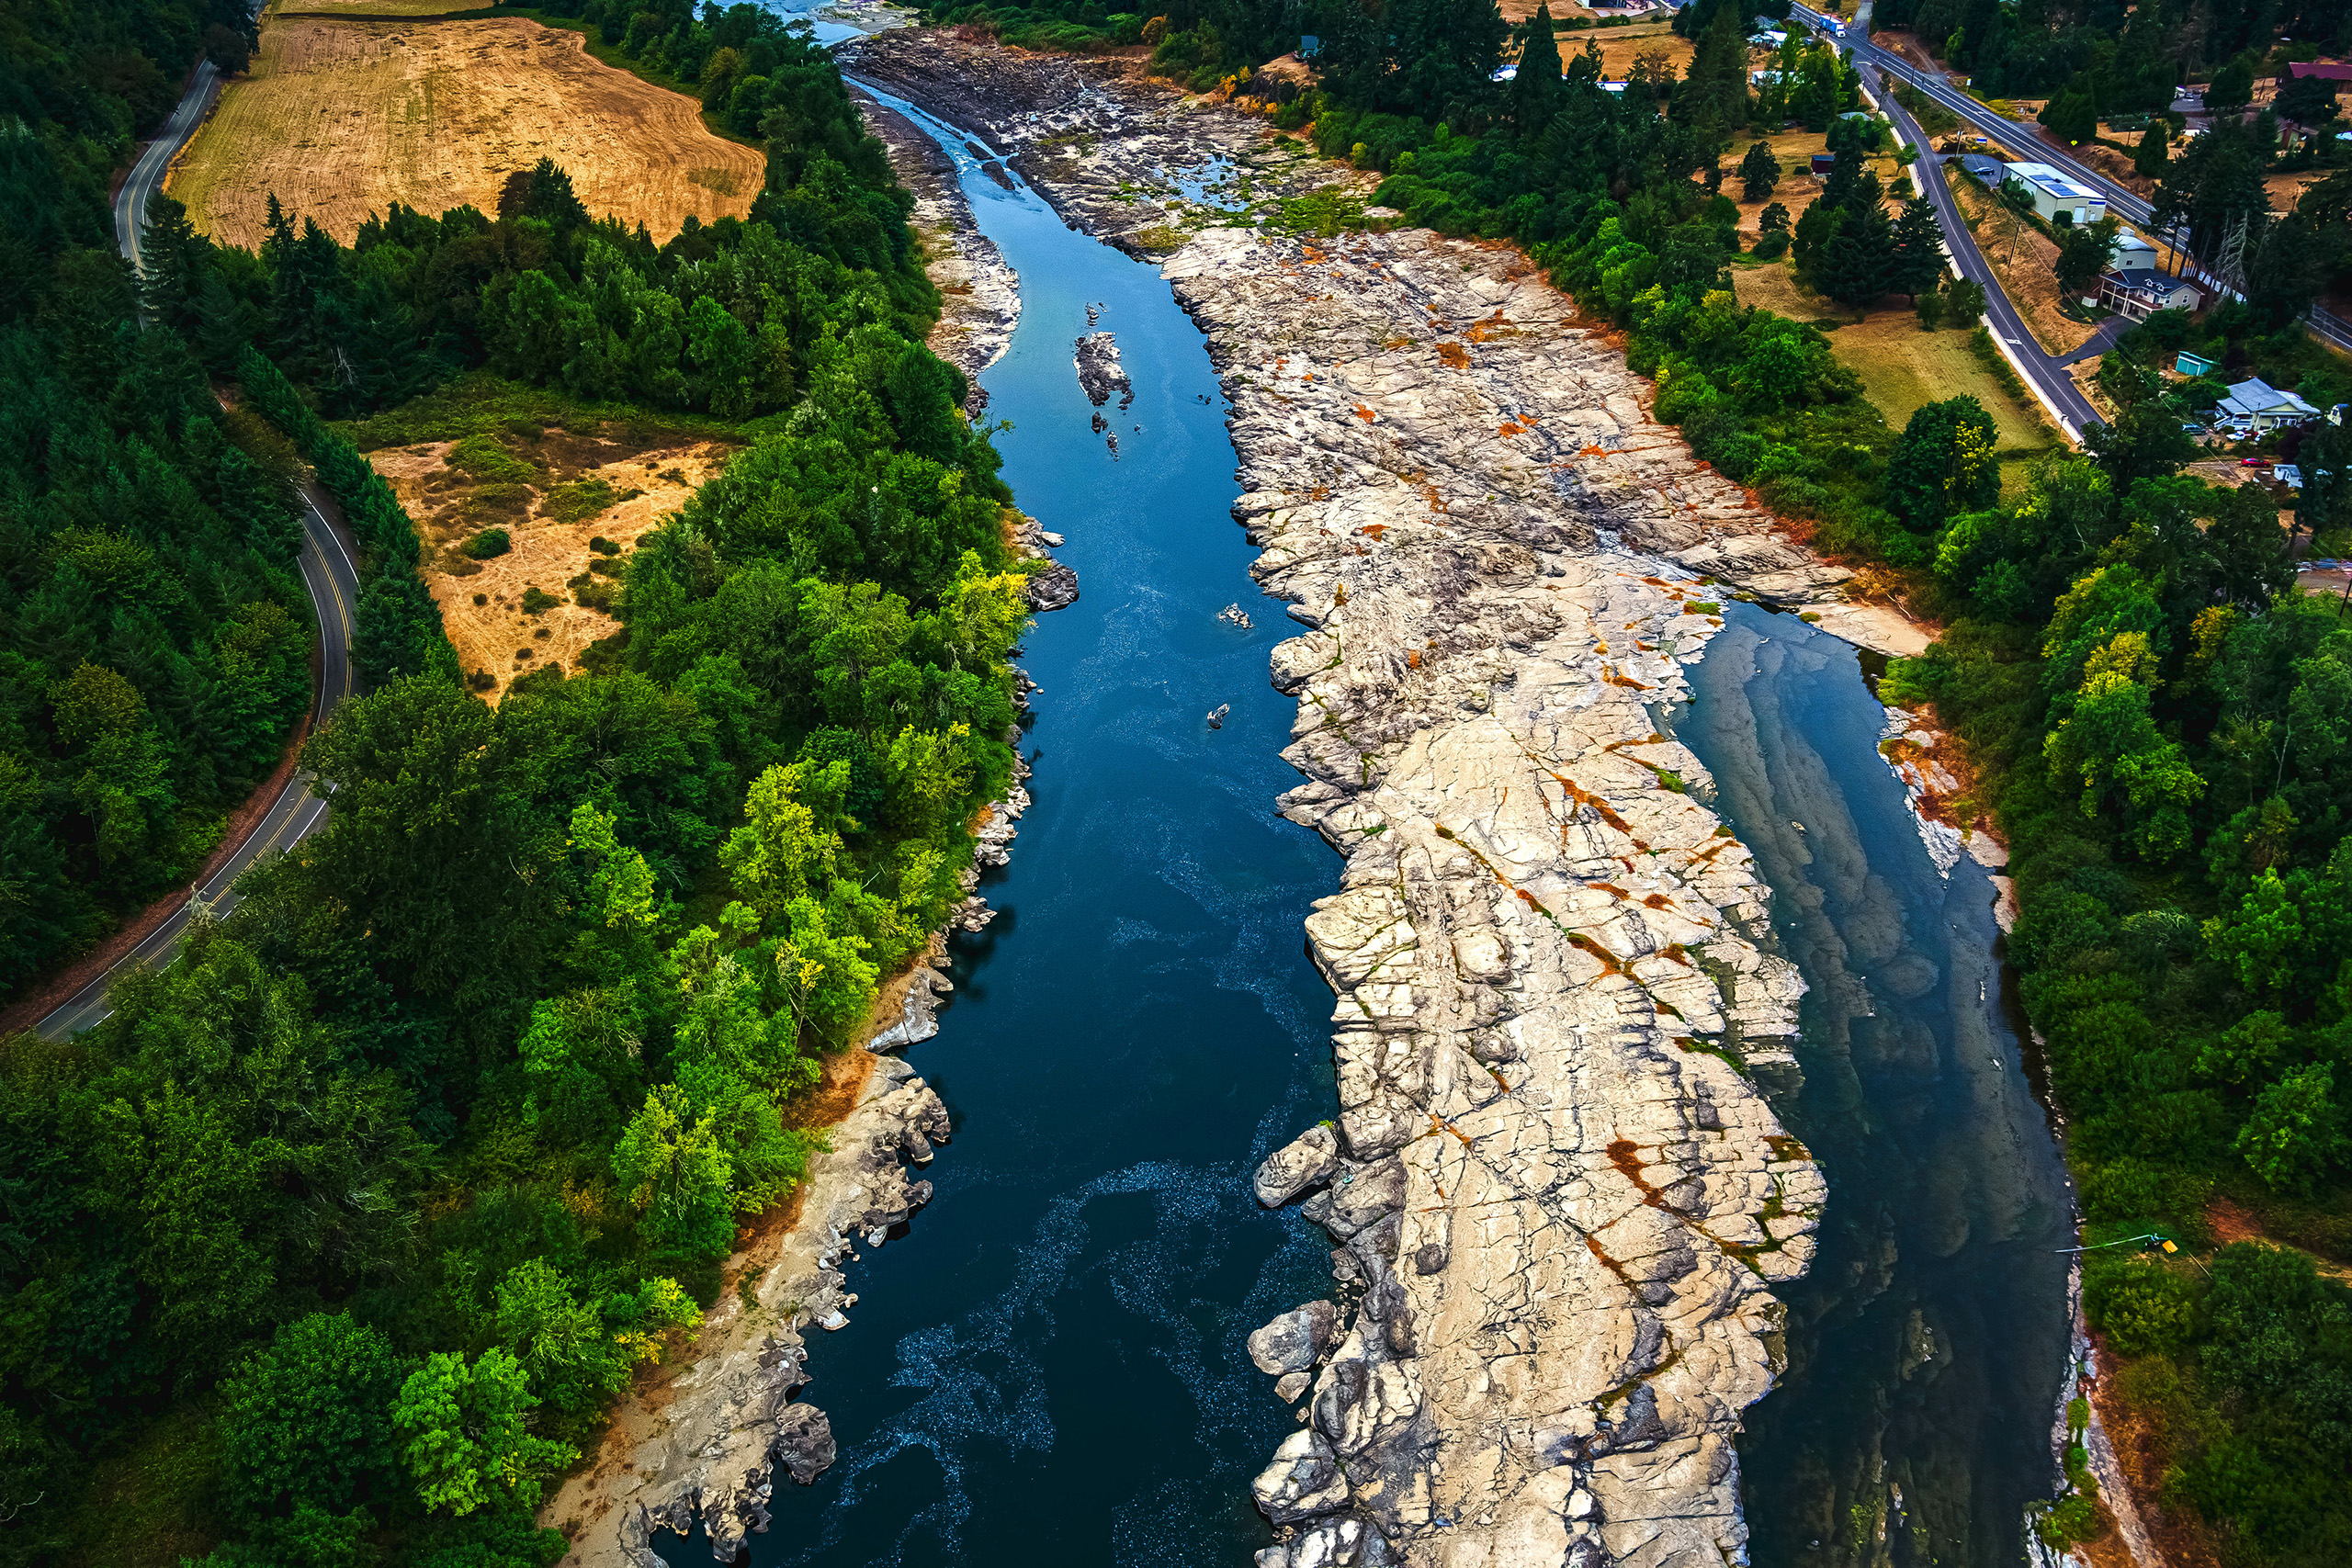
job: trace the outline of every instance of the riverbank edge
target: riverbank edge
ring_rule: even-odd
[[[896,1052],[937,1034],[950,931],[981,930],[994,915],[977,888],[984,871],[1005,864],[1027,805],[1029,767],[1017,750],[1006,793],[976,814],[972,860],[960,875],[967,895],[908,966],[884,981],[857,1043],[829,1062],[819,1100],[839,1089],[848,1102],[834,1119],[805,1128],[823,1140],[789,1200],[743,1226],[737,1250],[721,1264],[726,1287],[678,1358],[644,1374],[613,1409],[591,1460],[565,1477],[537,1512],[541,1526],[560,1529],[571,1544],[563,1568],[666,1568],[650,1543],[655,1530],[706,1531],[717,1561],[734,1561],[752,1534],[766,1530],[776,1469],[808,1485],[836,1457],[830,1424],[820,1408],[793,1396],[813,1380],[805,1329],[841,1330],[857,1302],[842,1266],[901,1235],[933,1192],[929,1181],[908,1178],[952,1137],[952,1120],[936,1092]]]
[[[1270,1348],[1267,1354],[1256,1356],[1261,1366],[1272,1372],[1279,1366],[1291,1368],[1284,1379],[1284,1396],[1294,1398],[1308,1367],[1318,1369],[1317,1392],[1312,1405],[1299,1413],[1303,1422],[1312,1414],[1315,1425],[1283,1446],[1283,1454],[1259,1482],[1257,1491],[1261,1508],[1275,1520],[1283,1542],[1260,1554],[1260,1563],[1323,1562],[1368,1563],[1396,1561],[1388,1553],[1388,1534],[1400,1521],[1392,1507],[1384,1518],[1382,1506],[1374,1499],[1387,1480],[1404,1480],[1404,1476],[1385,1473],[1398,1467],[1386,1463],[1391,1459],[1410,1461],[1410,1454],[1395,1451],[1412,1449],[1412,1443],[1397,1441],[1406,1436],[1398,1427],[1412,1427],[1422,1410],[1419,1389],[1396,1387],[1396,1382],[1411,1382],[1412,1314],[1404,1303],[1405,1289],[1390,1264],[1397,1258],[1400,1245],[1423,1278],[1445,1269],[1444,1243],[1427,1239],[1427,1225],[1419,1249],[1410,1245],[1413,1237],[1400,1235],[1408,1226],[1401,1205],[1382,1205],[1379,1200],[1359,1190],[1353,1194],[1354,1205],[1363,1212],[1351,1216],[1342,1213],[1334,1218],[1334,1210],[1345,1211],[1351,1200],[1337,1196],[1360,1179],[1376,1189],[1403,1181],[1401,1162],[1382,1146],[1384,1140],[1376,1134],[1368,1136],[1361,1120],[1343,1113],[1337,1136],[1327,1128],[1320,1131],[1320,1142],[1330,1148],[1309,1147],[1300,1154],[1299,1144],[1274,1156],[1258,1178],[1261,1198],[1282,1202],[1302,1191],[1322,1188],[1309,1202],[1306,1212],[1332,1229],[1336,1240],[1353,1233],[1354,1238],[1335,1254],[1335,1272],[1340,1279],[1342,1302],[1349,1307],[1362,1307],[1356,1325],[1340,1335],[1340,1313],[1326,1303],[1309,1303],[1319,1312],[1304,1309],[1306,1328],[1285,1331],[1285,1319],[1300,1319],[1301,1314],[1287,1314],[1251,1338],[1253,1356],[1260,1350],[1261,1340],[1272,1336],[1280,1340],[1287,1332],[1294,1342],[1287,1350]],[[1736,1486],[1723,1495],[1722,1483],[1726,1475],[1736,1473],[1736,1466],[1724,1429],[1736,1430],[1736,1410],[1769,1388],[1771,1375],[1759,1367],[1754,1370],[1762,1376],[1746,1375],[1725,1380],[1746,1385],[1716,1424],[1717,1429],[1689,1439],[1686,1450],[1674,1458],[1695,1460],[1705,1454],[1701,1469],[1713,1469],[1714,1487],[1700,1484],[1701,1493],[1715,1492],[1696,1513],[1714,1515],[1712,1519],[1677,1519],[1661,1530],[1651,1522],[1627,1517],[1624,1504],[1626,1488],[1619,1483],[1632,1478],[1609,1471],[1607,1457],[1616,1446],[1640,1468],[1639,1457],[1645,1449],[1656,1452],[1673,1444],[1660,1439],[1679,1438],[1660,1418],[1660,1406],[1650,1379],[1663,1380],[1673,1362],[1680,1358],[1684,1348],[1679,1345],[1667,1361],[1635,1376],[1628,1386],[1633,1392],[1632,1403],[1614,1424],[1609,1419],[1608,1400],[1603,1400],[1597,1421],[1588,1415],[1580,1431],[1563,1431],[1546,1439],[1553,1451],[1544,1461],[1565,1479],[1557,1489],[1560,1495],[1549,1499],[1553,1523],[1559,1530],[1558,1547],[1575,1554],[1567,1559],[1580,1563],[1598,1561],[1604,1521],[1626,1527],[1625,1534],[1684,1534],[1694,1522],[1700,1529],[1713,1529],[1718,1545],[1736,1547],[1745,1541],[1745,1529],[1736,1517]],[[1354,984],[1351,971],[1361,967],[1365,934],[1409,928],[1401,909],[1375,911],[1342,911],[1329,908],[1361,900],[1363,894],[1377,896],[1374,886],[1382,877],[1376,869],[1371,877],[1359,875],[1363,861],[1381,859],[1379,855],[1363,856],[1363,847],[1389,824],[1373,822],[1370,814],[1340,798],[1317,775],[1319,771],[1294,749],[1284,754],[1314,781],[1282,798],[1284,815],[1317,829],[1350,860],[1344,881],[1348,891],[1317,903],[1322,914],[1309,921],[1310,951],[1338,994],[1343,1016],[1351,1002],[1370,1012],[1364,999],[1368,990],[1383,988]],[[1714,1089],[1719,1095],[1744,1095],[1750,1103],[1738,1111],[1751,1111],[1758,1121],[1770,1125],[1741,1129],[1757,1133],[1758,1163],[1778,1166],[1769,1178],[1772,1196],[1763,1208],[1779,1212],[1781,1224],[1769,1232],[1758,1228],[1755,1239],[1763,1245],[1752,1250],[1765,1261],[1759,1268],[1757,1255],[1746,1259],[1758,1280],[1770,1277],[1794,1278],[1811,1257],[1811,1229],[1816,1218],[1821,1192],[1818,1171],[1808,1156],[1782,1145],[1793,1145],[1773,1120],[1752,1082],[1742,1076]],[[1246,469],[1251,463],[1250,451],[1240,436],[1242,398],[1236,391],[1234,367],[1244,356],[1241,344],[1221,340],[1217,322],[1204,307],[1212,286],[1195,278],[1193,290],[1175,274],[1176,256],[1146,250],[1122,241],[1123,236],[1096,221],[1083,202],[1062,191],[1033,149],[1024,149],[1009,160],[1069,226],[1107,243],[1134,257],[1158,265],[1170,281],[1178,302],[1211,339],[1212,354],[1236,411],[1232,424]],[[1675,623],[1683,639],[1666,662],[1671,670],[1677,659],[1693,657],[1711,629],[1704,616],[1685,614],[1683,603],[1696,597],[1696,581],[1677,587],[1652,577],[1643,580],[1668,591],[1645,609],[1658,624]],[[1276,580],[1283,575],[1283,566],[1297,563],[1272,563],[1271,550],[1252,571],[1273,596],[1295,601],[1290,615],[1312,628],[1335,632],[1344,615],[1339,609],[1348,602],[1345,585],[1339,587],[1334,604],[1310,605],[1300,603],[1311,596]],[[1758,1047],[1755,1055],[1761,1058],[1775,1053],[1785,1059],[1785,1048],[1772,1038],[1773,1034],[1793,1035],[1793,997],[1803,987],[1792,970],[1784,976],[1774,976],[1784,994],[1776,999],[1787,1005],[1788,1016],[1779,1020],[1769,1018],[1770,1005],[1759,1008],[1752,998],[1740,997],[1758,1027],[1747,1043]],[[1769,941],[1769,922],[1763,907],[1770,892],[1749,877],[1737,891],[1738,910],[1724,923],[1743,931],[1753,931]],[[928,102],[920,85],[904,80],[884,78],[891,92],[917,104],[946,124],[961,127],[969,124],[968,117],[958,110],[967,106],[933,96]],[[1625,727],[1616,745],[1656,745],[1662,750],[1671,747],[1672,756],[1703,783],[1704,773],[1679,747],[1656,735],[1644,737],[1647,723]],[[1235,509],[1236,519],[1250,528],[1252,541],[1267,547],[1263,520],[1270,497],[1245,493]],[[1422,1486],[1417,1534],[1424,1537],[1418,1550],[1408,1545],[1409,1561],[1424,1561],[1430,1529],[1451,1530],[1457,1521],[1430,1515],[1427,1486]],[[1310,638],[1300,638],[1276,650],[1275,684],[1296,695],[1307,682],[1302,670],[1285,669],[1284,653],[1294,653]],[[1764,1314],[1750,1325],[1765,1339],[1776,1338],[1777,1303],[1760,1289],[1754,1293],[1763,1298]],[[1742,942],[1747,960],[1747,978],[1752,982],[1771,962],[1754,947]],[[1656,558],[1642,553],[1619,554],[1613,541],[1602,547],[1604,556],[1643,567]],[[1339,1044],[1343,1087],[1351,1070],[1349,1042],[1344,1032]],[[1725,991],[1737,993],[1741,977],[1728,964],[1722,966]],[[1728,1008],[1734,1006],[1732,996],[1717,996],[1715,976],[1697,982]],[[1310,693],[1301,698],[1302,724],[1306,725],[1310,707],[1322,705]],[[1645,1203],[1655,1198],[1655,1190],[1640,1181],[1638,1159],[1633,1183],[1643,1190]],[[1715,1111],[1703,1086],[1699,1092],[1700,1115]],[[1588,1231],[1587,1246],[1613,1269],[1619,1267],[1608,1259]],[[1535,1562],[1539,1558],[1506,1552],[1497,1562]],[[1600,801],[1600,816],[1615,823],[1617,815],[1609,809],[1613,801]],[[1340,1445],[1340,1452],[1335,1456],[1321,1434],[1327,1430]],[[1668,1201],[1658,1201],[1654,1207],[1690,1219]],[[1298,1359],[1295,1342],[1303,1337],[1307,1346],[1304,1360]],[[1609,678],[1621,686],[1639,683],[1611,672]],[[1457,837],[1440,825],[1436,836],[1449,840]],[[1758,1354],[1759,1362],[1774,1359],[1768,1345]],[[1315,1145],[1317,1133],[1312,1129],[1301,1145]],[[1396,1419],[1399,1400],[1406,1405],[1401,1423]],[[1675,1392],[1670,1396],[1679,1406],[1686,1396]],[[1357,530],[1379,537],[1383,529]],[[1675,1420],[1681,1412],[1670,1409],[1667,1420]],[[1587,330],[1576,334],[1588,339],[1597,336]],[[1701,1215],[1710,1219],[1721,1218],[1719,1211]],[[1556,1552],[1544,1560],[1556,1562],[1562,1559]],[[1294,1456],[1290,1450],[1304,1444],[1302,1453]],[[1588,529],[1582,543],[1594,544]],[[1435,1111],[1429,1111],[1432,1123],[1440,1120]],[[1619,1435],[1615,1443],[1608,1439],[1612,1429]],[[1645,781],[1653,791],[1659,786],[1655,781]],[[1714,820],[1710,814],[1705,820],[1711,829]],[[1599,650],[1606,655],[1607,644],[1603,641]],[[1596,1499],[1595,1492],[1607,1494],[1604,1499]],[[1269,1197],[1270,1180],[1277,1190]],[[1361,406],[1357,413],[1370,422]],[[1479,1523],[1492,1523],[1492,1514]],[[1611,1398],[1625,1397],[1623,1389]],[[1351,1371],[1357,1375],[1351,1380],[1345,1375]],[[1386,1231],[1385,1248],[1380,1233]],[[1341,1139],[1345,1140],[1345,1156],[1341,1152]],[[1380,1528],[1368,1530],[1368,1522]],[[1668,686],[1679,684],[1670,678]],[[1349,1223],[1351,1217],[1362,1228]],[[1237,481],[1245,476],[1237,471]],[[1347,1462],[1351,1454],[1357,1462]],[[1687,1490],[1690,1477],[1682,1483]],[[1411,662],[1419,664],[1418,654]]]
[[[651,1544],[655,1531],[706,1532],[718,1561],[733,1561],[751,1534],[766,1530],[776,1469],[808,1485],[837,1456],[829,1421],[819,1407],[793,1396],[812,1380],[806,1327],[839,1331],[857,1300],[841,1266],[901,1235],[931,1194],[931,1183],[906,1178],[952,1136],[951,1116],[934,1090],[894,1053],[937,1035],[951,931],[979,931],[994,916],[978,888],[983,873],[1007,863],[1032,775],[1013,729],[1014,766],[1004,794],[974,814],[972,859],[960,874],[966,896],[906,968],[885,979],[857,1043],[829,1064],[820,1103],[838,1087],[847,1101],[837,1116],[807,1128],[824,1139],[793,1196],[744,1228],[742,1245],[722,1263],[723,1292],[678,1360],[644,1375],[612,1412],[593,1461],[566,1476],[537,1514],[571,1541],[563,1568],[665,1568]],[[882,123],[897,172],[931,223],[924,238],[948,240],[926,263],[944,301],[929,346],[967,376],[967,412],[976,418],[987,400],[977,378],[1002,355],[1019,317],[1018,277],[976,225],[948,161],[915,126],[852,87],[862,111]],[[1008,509],[1007,541],[1015,553],[1048,563],[1031,576],[1031,610],[1045,614],[1077,598],[1076,573],[1052,558],[1035,519]],[[1026,717],[1033,684],[1016,670],[1016,704]]]

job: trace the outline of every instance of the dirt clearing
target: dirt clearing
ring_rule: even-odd
[[[474,690],[493,704],[520,674],[556,663],[577,669],[587,647],[620,629],[609,610],[618,598],[618,568],[637,541],[721,466],[731,448],[714,441],[651,447],[609,436],[550,431],[538,434],[479,435],[371,451],[368,459],[392,486],[417,527],[424,547],[419,570],[442,611],[446,629]],[[505,550],[476,559],[463,547],[492,528],[506,535]]]
[[[507,179],[548,155],[565,167],[592,215],[615,214],[666,241],[691,213],[705,220],[747,214],[764,176],[762,152],[716,137],[702,123],[697,104],[593,60],[581,35],[515,18],[413,23],[290,17],[267,21],[250,80],[231,83],[212,117],[175,163],[165,187],[187,205],[197,230],[224,243],[251,249],[261,242],[268,196],[349,243],[364,219],[398,200],[433,216],[464,203],[494,214]]]

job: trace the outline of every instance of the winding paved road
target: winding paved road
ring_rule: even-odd
[[[354,550],[322,508],[313,482],[302,491],[304,537],[299,565],[316,614],[320,637],[320,680],[313,718],[314,730],[355,688],[349,655],[353,611],[358,590]],[[154,141],[145,148],[115,198],[115,220],[123,255],[136,265],[147,204],[174,157],[202,121],[220,88],[218,73],[209,60],[198,66],[186,94]],[[233,908],[232,885],[245,868],[265,852],[288,847],[325,823],[328,802],[311,793],[310,774],[297,772],[245,839],[197,893],[216,911]],[[37,1032],[50,1039],[66,1038],[107,1016],[107,991],[113,979],[128,966],[166,965],[175,955],[191,910],[185,906],[122,958],[40,1021]]]

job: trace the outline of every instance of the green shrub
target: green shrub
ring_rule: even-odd
[[[525,484],[535,483],[541,476],[538,468],[514,456],[493,436],[479,434],[467,436],[454,444],[445,458],[446,465],[477,480]]]
[[[2105,1334],[2119,1353],[2127,1356],[2176,1353],[2188,1343],[2196,1325],[2196,1292],[2187,1277],[2170,1271],[2152,1258],[2135,1257],[2096,1265],[2086,1271],[2084,1286],[2085,1310],[2092,1325]]]
[[[547,592],[535,586],[526,585],[521,600],[521,609],[525,615],[537,615],[564,602],[560,597]]]
[[[617,493],[602,478],[591,477],[552,487],[546,494],[541,508],[543,514],[555,521],[571,524],[594,516],[614,504]]]
[[[461,552],[469,558],[479,560],[492,558],[508,553],[512,547],[510,536],[506,529],[493,526],[475,534],[460,546]]]

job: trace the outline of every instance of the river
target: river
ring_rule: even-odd
[[[1273,815],[1295,705],[1267,683],[1269,649],[1295,629],[1247,576],[1253,551],[1228,515],[1235,457],[1204,341],[1153,269],[1069,229],[1035,193],[983,175],[962,136],[883,94],[956,157],[976,219],[1021,276],[1023,314],[1006,355],[983,377],[1009,481],[1080,573],[1083,597],[1032,634],[1034,795],[1010,863],[981,888],[1001,913],[982,936],[956,941],[953,1000],[912,1059],[950,1106],[957,1134],[925,1174],[937,1190],[908,1236],[846,1268],[860,1299],[848,1327],[813,1346],[810,1399],[829,1414],[842,1458],[808,1490],[782,1482],[754,1564],[1242,1563],[1272,1536],[1250,1505],[1247,1483],[1295,1423],[1241,1343],[1267,1317],[1331,1288],[1321,1233],[1251,1200],[1246,1177],[1264,1153],[1334,1109],[1329,991],[1303,953],[1301,924],[1314,899],[1337,890],[1339,862],[1316,838]],[[2049,1289],[2028,1256],[2065,1217],[2054,1160],[1998,1018],[1950,999],[1991,970],[1992,931],[1981,872],[1938,879],[1873,750],[1879,711],[1845,645],[1737,606],[1682,733],[1722,778],[1725,807],[1782,893],[1780,933],[1811,981],[1804,1082],[1782,1085],[1783,1114],[1826,1160],[1833,1185],[1822,1262],[1792,1291],[1789,1385],[1757,1406],[1748,1462],[1758,1562],[1857,1562],[1849,1509],[1898,1479],[1907,1498],[1955,1499],[1978,1544],[1943,1562],[2013,1560],[2018,1504],[2046,1487],[2048,1417],[2064,1349],[2063,1270]],[[1115,333],[1135,399],[1098,434],[1073,367],[1073,340],[1090,329]],[[1934,1336],[1935,1371],[1903,1376],[1913,1311]],[[1816,843],[1783,844],[1770,825],[1787,818],[1846,824]],[[1857,1024],[1848,968],[1870,979],[1880,1016]],[[659,1536],[657,1548],[679,1567],[708,1560],[705,1546]],[[1733,651],[1742,637],[1767,637],[1758,678]],[[1238,600],[1257,622],[1244,630],[1216,617]],[[1887,975],[1941,976],[1897,997]]]

